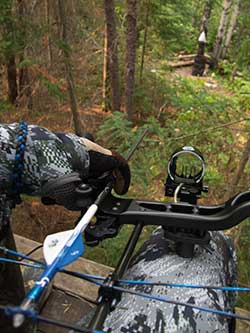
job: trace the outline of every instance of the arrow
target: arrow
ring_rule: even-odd
[[[97,211],[99,205],[110,192],[112,190],[113,182],[110,182],[99,195],[93,204],[88,209],[74,229],[49,235],[45,239],[43,247],[44,256],[47,266],[43,273],[42,273],[32,289],[29,292],[20,306],[21,311],[26,311],[34,308],[46,289],[46,288],[55,275],[60,269],[69,264],[81,256],[84,251],[84,247],[82,239],[82,233],[86,228]],[[23,313],[18,313],[13,316],[13,323],[14,327],[19,327],[23,324],[25,317]]]

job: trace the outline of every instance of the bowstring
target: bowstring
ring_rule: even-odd
[[[202,285],[184,284],[172,283],[168,283],[157,282],[142,280],[126,280],[120,279],[116,281],[120,286],[120,284],[135,285],[146,285],[157,286],[174,287],[179,288],[202,289],[209,289],[225,291],[237,291],[250,292],[250,287],[230,286],[224,286]],[[93,275],[84,273],[77,272],[65,269],[60,269],[59,272],[70,275],[77,278],[84,279],[105,280],[107,277],[97,275]],[[0,251],[4,251],[5,253],[14,255],[20,257],[25,257],[25,259],[38,263],[42,266],[29,264],[29,268],[30,267],[37,269],[41,269],[47,266],[43,262],[32,258],[22,254],[16,251],[10,250],[6,248],[0,247]],[[21,262],[12,260],[13,259],[0,258],[0,261],[4,261],[11,262],[15,263],[19,265],[27,265]]]
[[[123,288],[117,285],[105,285],[105,281],[101,282],[98,280],[105,280],[105,277],[100,276],[81,273],[68,270],[62,269],[58,271],[87,281],[95,284],[99,286],[116,290],[122,292],[149,299],[163,302],[176,305],[181,306],[192,308],[200,311],[238,319],[250,321],[250,317],[244,316],[221,310],[207,308],[184,302],[174,300],[170,298],[166,298],[142,293],[129,289]],[[118,280],[115,282],[119,284],[138,285],[144,285],[163,286],[170,287],[187,288],[191,288],[214,289],[224,291],[250,291],[250,288],[242,287],[236,287],[226,286],[222,287],[218,286],[212,286],[184,284],[168,283],[164,283],[148,281],[136,280]],[[42,269],[47,266],[42,262],[36,259],[31,258],[18,252],[2,247],[0,247],[0,251],[2,251],[6,254],[10,254],[34,262],[39,263],[39,265],[29,264],[29,267],[40,269]],[[61,322],[51,319],[40,316],[36,314],[34,317],[36,317],[38,321],[48,320],[47,323],[53,324],[58,326]],[[15,264],[22,265],[28,264],[21,261],[4,258],[0,258],[0,261],[5,261],[9,263],[11,262]],[[89,332],[94,333],[103,331],[84,330],[82,329],[78,332]],[[7,308],[5,309],[10,309],[10,307],[6,306],[7,307],[1,306],[0,309]],[[66,325],[66,323],[62,323],[62,324],[61,327],[66,327],[62,325]],[[65,328],[70,328],[71,324]],[[17,309],[21,309],[17,307]]]

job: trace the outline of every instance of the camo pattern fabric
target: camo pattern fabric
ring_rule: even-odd
[[[173,243],[165,239],[162,228],[158,228],[152,235],[149,241],[144,244],[132,262],[132,264],[125,274],[124,279],[171,283],[220,286],[227,285],[236,285],[236,254],[230,239],[221,232],[211,232],[211,240],[209,245],[205,247],[196,246],[194,258],[183,258],[176,254]],[[123,293],[122,298],[114,311],[110,313],[105,322],[105,332],[140,333],[174,333],[179,332],[186,333],[199,332],[203,333],[222,332],[232,332],[233,321],[225,317],[193,309],[189,307],[169,304],[132,295]],[[228,311],[233,311],[236,301],[236,294],[209,289],[194,289],[140,285],[126,287],[137,292],[154,295],[217,310]]]
[[[76,135],[70,134],[55,134],[46,129],[31,124],[28,128],[28,132],[26,144],[26,148],[24,158],[24,170],[22,175],[23,187],[23,193],[31,195],[39,195],[43,184],[54,178],[77,171],[84,178],[88,176],[89,164],[89,155],[84,145]],[[0,125],[0,181],[1,191],[8,192],[12,183],[10,178],[12,173],[16,149],[16,132],[17,124]]]

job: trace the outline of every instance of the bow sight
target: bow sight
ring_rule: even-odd
[[[201,192],[208,192],[208,187],[203,186],[203,179],[205,172],[205,162],[203,157],[201,153],[196,149],[190,146],[185,146],[175,151],[172,155],[169,161],[168,166],[168,174],[165,185],[165,196],[174,197],[176,203],[178,197],[180,201],[187,202],[191,204],[196,204],[198,199],[201,197]]]
[[[201,195],[202,192],[208,192],[208,187],[203,186],[203,178],[205,174],[205,162],[201,153],[196,149],[190,146],[185,146],[173,152],[168,164],[168,174],[165,185],[165,196],[174,197],[174,201],[177,202],[177,198],[179,198],[181,202],[187,202],[191,204],[196,204]],[[183,257],[192,257],[193,255],[195,244],[205,245],[209,243],[210,237],[209,232],[191,228],[185,228],[165,227],[165,237],[176,244],[176,250],[179,255]]]

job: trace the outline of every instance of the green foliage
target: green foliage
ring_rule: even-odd
[[[0,27],[2,31],[2,33],[0,36],[0,54],[1,52],[6,60],[9,56],[12,55],[17,46],[17,41],[15,31],[15,20],[11,12],[12,5],[12,1],[10,0],[2,0],[4,1],[0,1]]]
[[[123,226],[121,231],[119,232],[118,236],[112,239],[107,239],[102,242],[99,246],[94,248],[86,246],[85,256],[91,260],[103,263],[104,264],[113,267],[118,263],[119,258],[120,258],[132,232],[133,228],[132,226]],[[144,241],[147,240],[154,228],[152,227],[145,227],[137,244],[135,251],[137,251]]]
[[[65,100],[65,95],[60,88],[59,85],[50,81],[46,78],[44,77],[40,77],[40,79],[44,87],[46,87],[46,88],[48,92],[51,97],[54,97],[62,101]]]
[[[70,45],[63,40],[61,39],[59,39],[55,41],[55,43],[58,48],[58,49],[62,50],[65,54],[69,55],[72,51]]]
[[[160,184],[166,176],[166,168],[168,159],[173,151],[182,145],[192,145],[200,150],[204,154],[207,161],[207,174],[206,179],[211,188],[220,188],[224,191],[224,182],[223,173],[226,169],[229,158],[229,153],[233,153],[232,145],[234,138],[230,130],[226,127],[215,128],[220,124],[224,124],[238,118],[235,112],[239,107],[237,98],[233,99],[214,92],[210,93],[204,85],[204,81],[189,79],[171,79],[171,87],[169,81],[161,79],[159,91],[157,83],[152,85],[152,77],[149,76],[153,91],[156,85],[158,100],[164,100],[160,94],[162,91],[167,102],[164,111],[160,114],[153,104],[151,108],[145,108],[144,114],[141,114],[141,128],[133,127],[124,114],[117,112],[109,116],[100,129],[99,136],[106,146],[114,148],[126,156],[130,148],[145,128],[149,128],[149,133],[133,158],[131,164],[133,179],[132,194],[136,193],[140,195],[151,197],[161,197],[155,188],[155,183]],[[145,96],[146,101],[152,100],[152,91]],[[141,104],[144,105],[144,99],[141,95]]]
[[[0,116],[3,112],[4,113],[8,112],[11,108],[12,107],[11,104],[8,103],[10,102],[4,101],[0,99]]]
[[[168,52],[177,52],[181,50],[188,52],[192,51],[196,45],[197,34],[198,32],[193,28],[192,23],[193,6],[192,1],[188,1],[184,2],[180,0],[172,2],[164,1],[157,1],[153,3],[153,9],[155,17],[153,21],[153,25],[157,33],[164,43]]]

